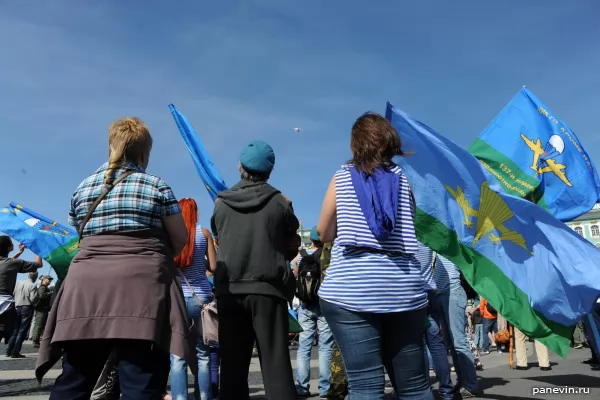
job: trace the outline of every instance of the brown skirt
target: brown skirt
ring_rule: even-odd
[[[63,342],[90,339],[132,339],[153,341],[159,348],[187,359],[191,368],[196,365],[189,341],[194,339],[189,332],[185,303],[178,279],[168,238],[163,230],[145,230],[118,234],[89,236],[80,241],[79,250],[70,267],[67,277],[61,286],[48,320],[42,340],[36,367],[36,376],[39,380],[61,358]]]

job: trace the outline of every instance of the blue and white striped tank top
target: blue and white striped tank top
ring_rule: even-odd
[[[330,264],[319,292],[320,298],[349,310],[361,312],[386,313],[410,311],[427,306],[427,298],[421,266],[415,255],[419,249],[414,229],[414,206],[410,196],[410,187],[406,178],[399,167],[393,168],[393,172],[401,175],[401,180],[396,228],[389,238],[383,241],[378,241],[371,232],[361,209],[353,187],[348,165],[342,167],[336,174],[337,237],[333,245]]]
[[[207,241],[204,235],[203,236],[201,225],[196,225],[196,232],[193,257],[192,265],[184,268],[180,268],[180,270],[187,279],[190,285],[198,297],[202,300],[212,297],[212,287],[206,275],[206,270],[205,257],[207,249]],[[184,297],[193,297],[192,292],[184,280],[181,281]]]
[[[435,280],[438,292],[444,292],[457,289],[461,287],[459,270],[457,266],[449,260],[438,254],[436,256],[436,265],[434,275]]]
[[[425,290],[436,290],[437,288],[433,272],[433,251],[421,243],[418,243],[419,247],[416,257],[420,264],[423,277],[425,285]]]

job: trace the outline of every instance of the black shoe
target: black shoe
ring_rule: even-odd
[[[549,367],[540,367],[540,370],[546,372],[546,371],[550,371],[552,370],[551,366],[547,366]]]
[[[592,358],[589,359],[584,361],[582,361],[582,363],[587,364],[598,364],[598,361],[596,359]]]
[[[524,371],[529,369],[529,367],[517,366],[515,368],[516,370],[520,370]]]
[[[27,357],[19,353],[16,354],[14,354],[10,356],[10,358],[17,359],[22,359]]]
[[[460,396],[462,399],[473,398],[478,397],[478,394],[473,393],[463,387],[462,387],[459,392]]]

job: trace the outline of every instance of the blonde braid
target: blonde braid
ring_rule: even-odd
[[[116,146],[111,144],[109,151],[109,164],[108,168],[105,173],[104,180],[104,184],[111,184],[114,180],[114,174],[116,169],[123,164],[125,156],[125,143],[120,143]]]
[[[109,163],[109,166],[105,173],[104,180],[104,184],[112,184],[114,180],[114,173],[117,168],[118,168],[118,164],[113,164]]]
[[[111,184],[114,180],[115,171],[127,161],[137,162],[145,156],[147,158],[152,145],[152,139],[147,127],[139,118],[133,117],[128,117],[113,122],[109,128],[109,154],[108,167],[105,173],[104,180],[104,184]]]

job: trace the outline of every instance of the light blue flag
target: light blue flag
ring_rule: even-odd
[[[538,339],[564,358],[569,348],[573,327],[581,316],[589,312],[600,295],[600,252],[563,223],[537,205],[527,200],[491,190],[481,165],[471,154],[425,125],[411,118],[388,103],[386,115],[400,135],[404,150],[415,154],[397,160],[409,180],[416,198],[417,214],[415,225],[418,240],[459,266],[467,281],[507,319],[527,335]]]
[[[228,189],[224,181],[221,177],[215,165],[206,151],[196,132],[186,118],[177,110],[173,104],[169,104],[169,109],[171,112],[187,148],[192,158],[200,177],[213,201],[215,201],[218,193]]]
[[[589,211],[600,199],[600,179],[592,161],[575,135],[566,124],[555,115],[536,97],[526,88],[522,88],[519,92],[468,149],[498,182],[501,189],[507,193],[528,199],[549,210],[554,216],[563,221],[569,221]]]
[[[64,280],[66,276],[72,258],[77,254],[79,239],[77,232],[45,217],[31,210],[12,202],[8,207],[0,208],[0,231],[28,247],[31,251],[47,261],[55,271],[59,279]]]

